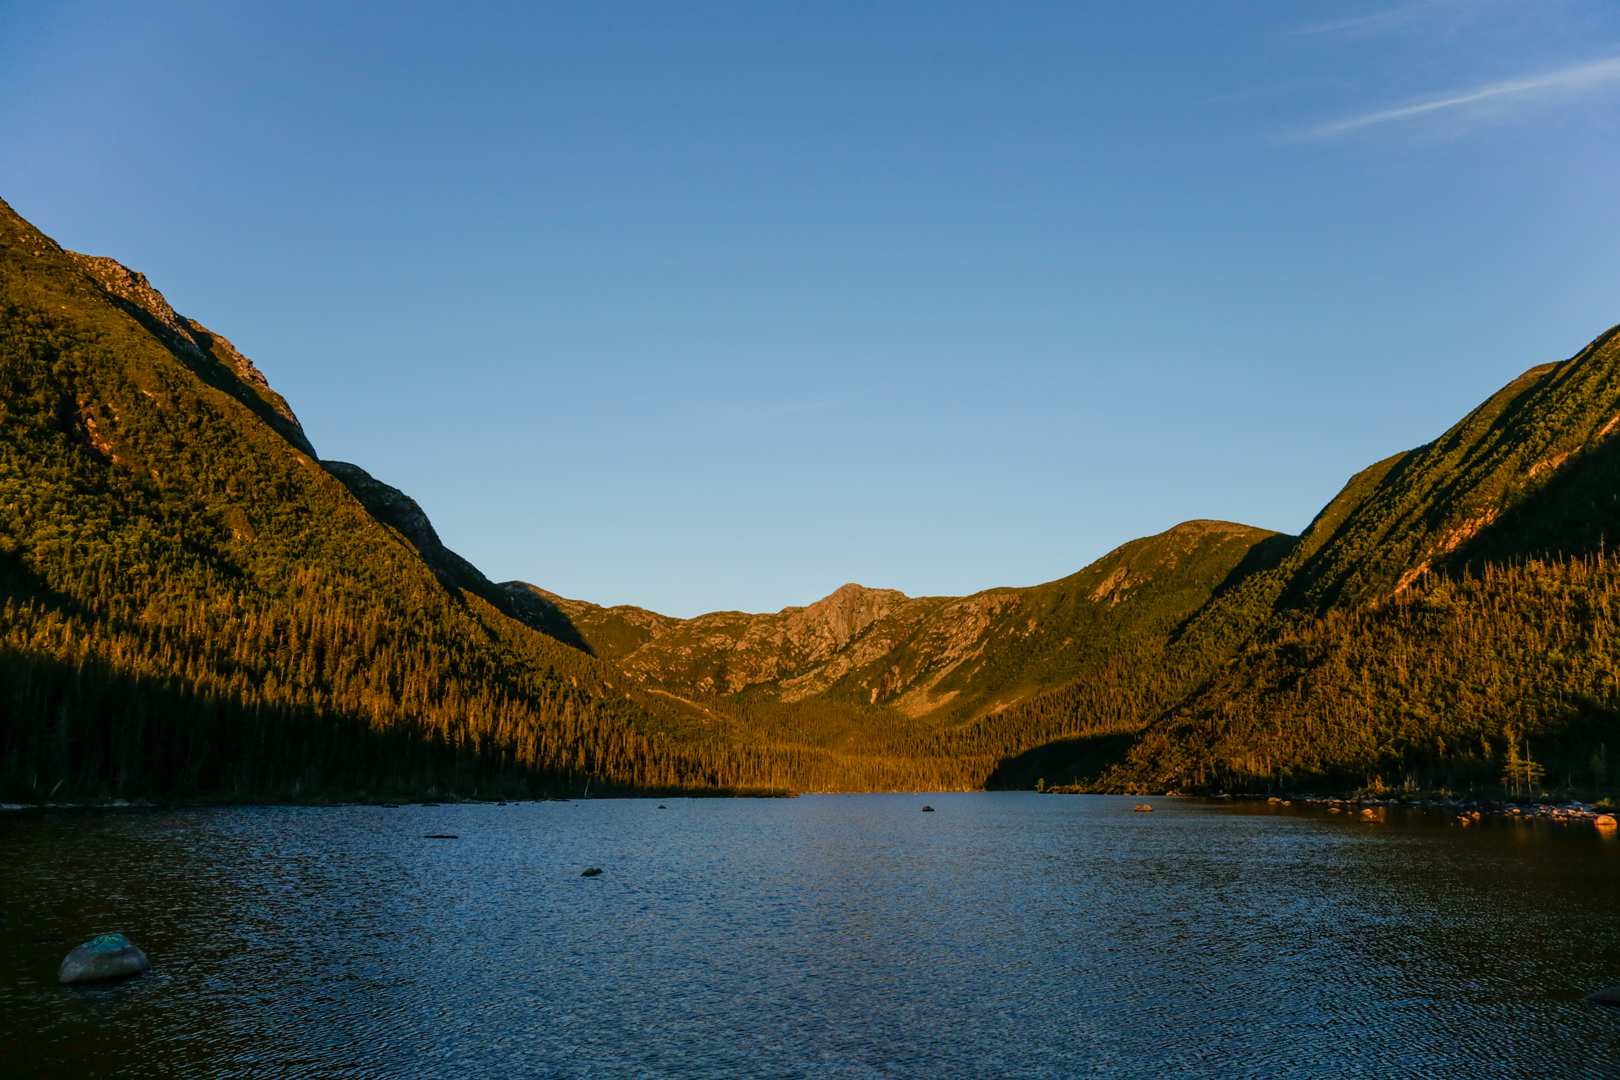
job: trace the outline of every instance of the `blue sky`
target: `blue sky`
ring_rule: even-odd
[[[497,580],[519,577],[570,596],[679,614],[804,604],[850,580],[927,595],[1063,577],[1126,540],[1204,516],[1297,532],[1357,468],[1435,436],[1523,368],[1570,355],[1620,318],[1620,8],[1595,0],[1279,3],[443,4],[0,3],[0,196],[64,245],[143,269],[178,309],[236,341],[291,401],[322,456],[355,462],[419,499],[446,541]]]

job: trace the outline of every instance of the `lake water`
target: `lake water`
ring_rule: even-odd
[[[1620,1013],[1581,1004],[1583,993],[1620,982],[1620,845],[1588,826],[1493,823],[1466,829],[1412,812],[1373,826],[1312,810],[1155,799],[1156,813],[1133,814],[1137,799],[1004,793],[810,796],[786,801],[620,800],[536,804],[143,811],[0,815],[0,1072],[8,1076],[325,1077],[910,1077],[951,1078],[1620,1077]],[[126,932],[155,963],[150,976],[102,988],[59,988],[54,970],[69,947],[102,932]]]

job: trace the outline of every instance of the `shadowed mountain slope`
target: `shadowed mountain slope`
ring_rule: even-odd
[[[617,671],[507,616],[501,592],[442,546],[414,503],[350,465],[321,466],[291,410],[252,364],[223,338],[177,314],[144,277],[110,260],[67,253],[0,202],[0,578],[0,783],[14,798],[189,793],[259,797],[324,791],[541,790],[596,781],[623,786],[712,786],[744,775],[722,751],[681,749],[685,718],[643,710],[613,687]]]

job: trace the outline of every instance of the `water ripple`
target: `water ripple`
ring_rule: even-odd
[[[492,806],[285,808],[63,815],[12,814],[1,820],[0,1052],[18,1075],[229,1077],[891,1078],[1608,1077],[1620,1075],[1620,1016],[1579,1003],[1587,990],[1620,982],[1620,857],[1592,831],[1520,825],[1466,829],[1398,812],[1377,829],[1303,810],[1284,812],[1167,799],[1154,815],[1133,815],[1128,798],[928,794],[929,815],[915,796],[823,796],[779,801],[637,800]],[[106,930],[129,933],[157,965],[148,978],[102,988],[62,989],[53,980],[64,945]]]

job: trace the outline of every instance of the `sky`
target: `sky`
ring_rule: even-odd
[[[65,246],[141,269],[179,311],[233,340],[289,400],[322,457],[356,463],[419,500],[447,544],[496,580],[523,579],[569,597],[678,614],[805,605],[849,581],[929,596],[1062,578],[1128,540],[1204,517],[1298,533],[1357,469],[1433,438],[1525,368],[1570,356],[1620,318],[1620,8],[1608,0],[949,3],[233,3],[0,2],[0,198]]]

